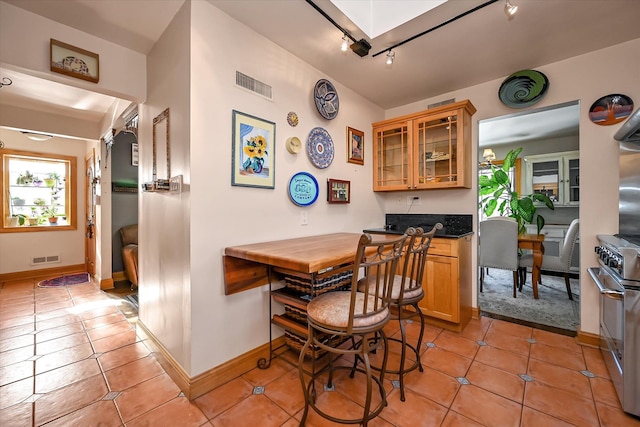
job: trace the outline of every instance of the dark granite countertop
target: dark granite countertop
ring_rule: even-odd
[[[421,227],[425,230],[430,230],[435,224],[439,222],[443,225],[442,229],[437,230],[435,236],[446,238],[458,238],[473,234],[472,219],[472,215],[446,214],[385,214],[385,226],[378,228],[369,228],[362,231],[366,233],[377,234],[394,234],[401,235],[409,227]]]

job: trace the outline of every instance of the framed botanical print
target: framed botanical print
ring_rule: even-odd
[[[347,158],[349,163],[352,163],[362,165],[364,164],[364,134],[363,132],[347,126]]]
[[[266,188],[275,188],[275,123],[234,110],[232,116],[232,143],[233,147],[232,158],[232,185]]]

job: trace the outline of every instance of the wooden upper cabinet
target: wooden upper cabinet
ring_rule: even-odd
[[[374,191],[393,191],[444,188],[471,188],[471,116],[477,111],[470,101],[465,100],[416,113],[372,124],[373,130]]]

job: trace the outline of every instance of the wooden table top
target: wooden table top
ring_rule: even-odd
[[[320,272],[328,268],[350,262],[354,260],[361,233],[334,233],[328,234],[235,246],[225,248],[225,255],[300,272],[309,273]],[[401,236],[372,235],[373,241],[386,240],[395,240]]]

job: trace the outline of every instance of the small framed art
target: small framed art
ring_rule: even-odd
[[[351,163],[362,165],[364,164],[364,132],[355,129],[347,126],[347,145],[348,155],[347,153],[348,162]]]
[[[54,39],[50,39],[50,70],[62,74],[96,83],[99,81],[99,55],[95,53],[70,45]]]
[[[328,179],[327,182],[328,186],[327,193],[327,199],[328,203],[350,203],[350,181],[332,179]]]
[[[232,185],[266,188],[275,188],[275,123],[234,110],[232,114],[233,127],[232,132]]]

